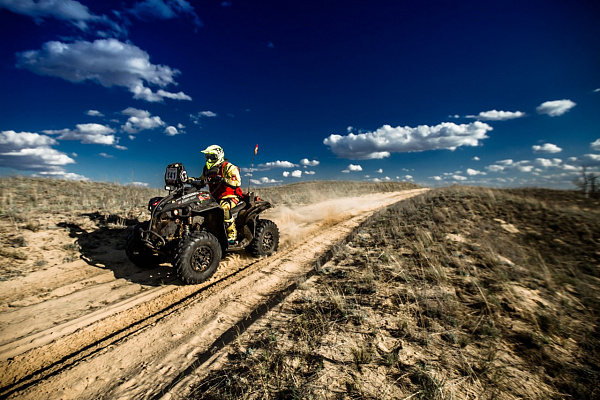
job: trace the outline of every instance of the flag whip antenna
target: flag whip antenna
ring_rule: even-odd
[[[251,179],[253,174],[253,170],[255,157],[258,151],[258,144],[256,144],[253,155],[251,165],[250,173],[248,181],[248,192],[250,192],[250,187]]]

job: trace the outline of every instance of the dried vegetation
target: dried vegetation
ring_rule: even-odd
[[[239,336],[228,349],[227,359],[210,371],[191,389],[191,397],[209,399],[318,399],[322,398],[357,399],[600,399],[600,331],[599,327],[600,251],[600,210],[598,200],[585,199],[575,192],[540,190],[493,190],[478,188],[454,187],[435,190],[377,213],[333,253],[333,258],[299,285],[285,300]],[[165,191],[110,184],[17,177],[0,178],[0,279],[7,279],[93,254],[103,245],[102,251],[121,251],[128,226],[146,219],[147,200]],[[415,188],[410,184],[372,184],[344,182],[315,182],[255,190],[258,194],[280,205],[290,206],[344,196]]]
[[[5,280],[25,275],[36,270],[74,261],[86,256],[91,252],[97,251],[101,245],[109,244],[109,250],[122,251],[126,227],[147,217],[145,206],[150,197],[158,195],[164,191],[96,182],[81,182],[15,176],[0,178],[0,263],[0,279]]]
[[[463,186],[434,190],[377,214],[343,245],[339,246],[332,259],[256,324],[240,335],[229,349],[227,359],[203,376],[191,392],[191,397],[205,399],[524,399],[600,399],[600,332],[598,319],[600,308],[600,212],[598,201],[585,199],[575,192],[540,190],[493,190]]]
[[[128,227],[148,219],[147,205],[149,198],[166,195],[166,191],[162,190],[98,182],[69,181],[18,176],[0,177],[0,268],[0,280],[6,280],[27,274],[36,270],[74,261],[82,258],[96,264],[106,264],[111,262],[111,257],[103,253],[123,250]],[[385,183],[379,184],[355,182],[306,182],[281,187],[263,188],[251,188],[259,195],[271,201],[276,205],[288,205],[312,203],[332,198],[386,191],[394,191],[418,187],[409,183]]]

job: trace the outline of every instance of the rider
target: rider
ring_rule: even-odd
[[[230,211],[233,208],[238,204],[243,195],[241,187],[241,180],[239,168],[225,159],[223,149],[217,145],[211,145],[201,152],[205,154],[206,164],[203,169],[203,174],[199,179],[208,183],[210,193],[219,203],[224,212],[224,220],[226,227],[228,243],[234,244],[237,238],[237,232],[234,219]]]

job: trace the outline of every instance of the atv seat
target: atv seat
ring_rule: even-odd
[[[240,200],[240,202],[233,208],[230,211],[232,217],[235,218],[239,212],[245,208],[246,204],[244,201]]]

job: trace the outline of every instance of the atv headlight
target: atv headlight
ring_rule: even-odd
[[[179,215],[179,211],[178,209],[174,209],[173,211],[173,215],[177,216]]]

